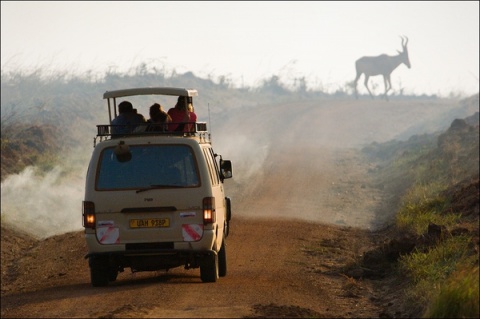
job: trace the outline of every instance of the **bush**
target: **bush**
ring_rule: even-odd
[[[456,272],[450,276],[444,285],[442,285],[438,294],[432,301],[424,315],[427,318],[480,318],[479,307],[479,267],[477,266],[472,268]]]

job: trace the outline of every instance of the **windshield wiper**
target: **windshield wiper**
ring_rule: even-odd
[[[179,185],[163,184],[160,184],[156,185],[151,185],[148,187],[137,190],[136,193],[138,193],[154,189],[167,188],[180,188],[184,187]]]

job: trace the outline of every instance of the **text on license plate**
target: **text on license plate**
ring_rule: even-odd
[[[168,227],[170,226],[169,219],[167,218],[163,218],[159,219],[134,219],[130,220],[130,228],[147,228],[164,227]]]

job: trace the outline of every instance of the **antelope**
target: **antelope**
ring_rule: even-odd
[[[374,98],[368,86],[368,81],[370,76],[382,75],[384,80],[385,90],[384,96],[386,100],[388,100],[387,93],[391,88],[390,76],[394,69],[396,69],[403,62],[409,69],[411,67],[407,48],[408,38],[406,37],[401,37],[402,41],[401,43],[403,51],[401,52],[397,50],[398,54],[399,55],[391,56],[384,54],[372,57],[370,56],[365,56],[355,61],[356,73],[356,77],[354,81],[355,96],[358,100],[357,83],[361,75],[365,74],[364,84],[368,91],[372,99]]]

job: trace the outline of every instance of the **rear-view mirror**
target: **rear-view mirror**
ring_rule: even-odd
[[[225,160],[221,159],[220,162],[220,172],[222,179],[222,180],[226,178],[232,178],[233,174],[232,173],[232,165],[230,160]]]

